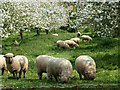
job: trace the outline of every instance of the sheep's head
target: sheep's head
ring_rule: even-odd
[[[12,53],[8,53],[4,55],[5,59],[6,59],[6,63],[9,64],[11,64],[13,60],[13,56],[14,57],[16,56]]]
[[[96,67],[95,66],[91,64],[88,68],[87,66],[87,69],[85,71],[84,76],[86,80],[94,80],[96,75]]]
[[[64,67],[61,73],[60,77],[60,81],[64,83],[66,83],[70,81],[72,72],[72,65],[66,65],[66,67]]]

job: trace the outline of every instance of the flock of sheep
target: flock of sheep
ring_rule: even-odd
[[[59,40],[56,42],[58,47],[63,48],[67,48],[78,47],[80,42],[80,38],[81,40],[85,40],[89,41],[93,39],[88,35],[83,35],[81,36],[80,32],[77,32],[77,37],[72,38],[68,40],[64,40],[63,42],[63,40]]]
[[[48,79],[52,80],[53,78],[54,77],[57,82],[69,82],[71,78],[72,72],[73,70],[71,62],[69,60],[62,58],[57,58],[52,56],[44,55],[39,55],[36,59],[37,74],[38,74],[39,79],[42,79],[42,73],[47,73]],[[18,79],[21,78],[21,75],[23,71],[24,77],[25,78],[27,70],[28,70],[28,61],[27,57],[22,55],[16,55],[15,57],[13,53],[8,53],[4,55],[0,55],[0,68],[2,71],[2,75],[4,74],[4,70],[5,70],[13,74],[13,78],[14,77]],[[90,56],[86,55],[82,55],[78,57],[77,57],[75,62],[75,66],[78,73],[80,77],[81,80],[82,78],[82,74],[84,77],[84,79],[89,80],[93,80],[95,78],[96,72],[96,66],[95,62]]]
[[[71,62],[69,60],[62,58],[57,58],[52,56],[44,55],[39,55],[36,59],[36,68],[39,79],[42,79],[42,73],[47,73],[47,76],[49,80],[52,80],[54,78],[58,82],[65,82],[65,83],[70,81],[71,79],[73,68]],[[0,68],[2,72],[2,76],[4,74],[4,70],[5,70],[13,74],[13,77],[20,79],[23,72],[24,78],[26,77],[26,73],[28,69],[28,60],[26,56],[22,55],[16,55],[16,56],[12,53],[8,53],[4,55],[0,55]],[[82,74],[84,77],[84,79],[89,80],[93,80],[95,78],[96,74],[96,66],[95,62],[90,56],[86,55],[82,55],[78,57],[77,57],[75,61],[75,66],[80,78],[81,80],[82,78]],[[78,46],[80,38],[72,38],[69,40],[62,41],[62,40],[57,41],[57,45],[62,48],[66,48],[71,47]],[[84,36],[84,40],[92,40],[92,38]],[[79,32],[77,35],[79,36]],[[82,35],[81,38],[83,38]]]

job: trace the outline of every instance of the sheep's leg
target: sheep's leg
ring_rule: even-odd
[[[38,72],[39,79],[41,80],[42,78],[42,72]]]
[[[22,72],[22,70],[20,70],[19,74],[19,78],[21,78]]]
[[[52,80],[52,75],[48,73],[47,72],[48,79],[51,80]]]
[[[16,72],[12,72],[14,78],[15,76],[16,78],[15,73]]]
[[[58,81],[57,76],[54,75],[54,77],[56,81],[57,83]]]
[[[26,77],[26,70],[23,70],[24,78]]]
[[[4,70],[6,69],[2,68],[2,76],[4,74]]]
[[[79,72],[79,76],[81,80],[82,78],[82,76]]]

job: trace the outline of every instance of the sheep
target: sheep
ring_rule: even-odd
[[[22,55],[16,55],[16,56],[12,53],[8,53],[4,55],[6,61],[7,67],[7,69],[14,75],[12,76],[17,78],[17,79],[21,78],[22,70],[24,74],[24,79],[25,77],[25,75],[28,68],[28,61],[27,57],[26,57]],[[18,75],[19,73],[19,77]]]
[[[46,69],[48,61],[52,59],[53,57],[52,56],[44,55],[39,55],[36,59],[36,63],[37,73],[39,77],[40,81],[42,78],[42,74],[43,72],[46,73]]]
[[[52,35],[57,37],[59,35],[57,34],[52,34]]]
[[[58,40],[57,43],[57,47],[64,48],[70,48],[68,44],[65,42],[61,40]]]
[[[54,77],[57,82],[61,82],[64,83],[69,82],[71,77],[72,71],[72,66],[69,60],[62,58],[54,58],[48,62],[47,67],[47,73],[48,79],[52,80],[53,76],[54,76]]]
[[[74,38],[69,39],[73,41],[78,44],[79,44],[80,40],[80,38],[76,38],[78,37]]]
[[[77,32],[77,37],[80,37],[81,35],[81,33],[79,32]]]
[[[0,70],[3,72],[1,74],[3,75],[4,74],[4,70],[9,71],[7,69],[6,62],[4,56],[5,55],[0,55]]]
[[[26,77],[26,73],[28,69],[28,60],[26,56],[22,55],[16,55],[15,57],[17,60],[18,58],[21,66],[21,75],[23,70],[24,77],[23,75],[24,79]],[[20,78],[21,78],[21,77],[20,76]]]
[[[82,75],[83,75],[85,80],[94,80],[96,75],[96,66],[95,62],[90,56],[86,55],[82,55],[78,57],[77,57],[75,62],[75,66],[80,78],[81,79],[82,79]]]
[[[88,35],[82,35],[80,38],[83,40],[86,40],[89,41],[93,39]]]
[[[67,43],[70,47],[80,46],[78,44],[71,40],[66,40],[63,42]]]

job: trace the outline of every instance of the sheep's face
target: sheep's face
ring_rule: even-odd
[[[5,56],[6,60],[7,65],[8,64],[11,64],[13,60],[13,57],[9,57]]]
[[[92,66],[88,67],[88,68],[85,72],[84,76],[86,80],[94,80],[96,75],[96,69]]]
[[[69,82],[71,77],[72,71],[73,70],[69,67],[66,67],[62,72],[60,76],[61,76],[60,79],[61,82],[65,83]]]
[[[4,56],[6,60],[7,65],[8,64],[11,64],[13,61],[13,57],[15,56],[11,53],[9,53]]]

